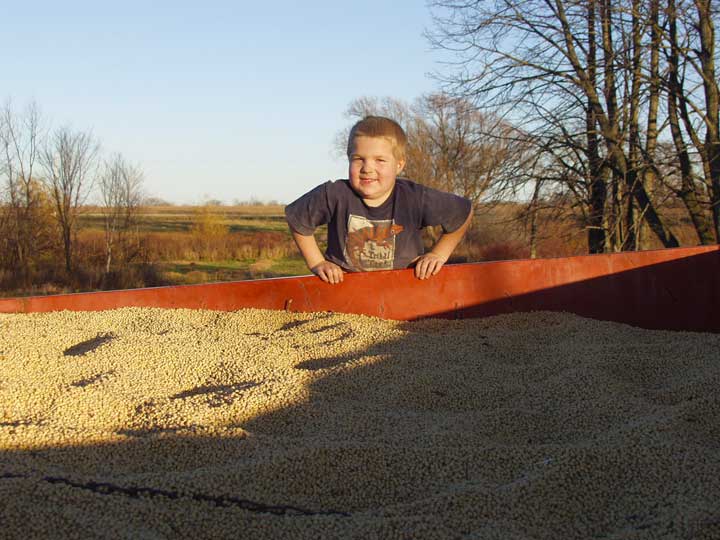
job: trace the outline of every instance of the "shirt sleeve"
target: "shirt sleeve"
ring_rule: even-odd
[[[313,189],[285,207],[285,215],[289,226],[293,231],[303,235],[311,235],[318,226],[325,224],[329,222],[332,214],[328,200],[328,195],[327,191],[329,181]]]
[[[424,191],[423,202],[423,227],[440,225],[444,233],[453,232],[460,228],[470,214],[472,207],[471,201],[469,199],[450,193],[423,186]]]

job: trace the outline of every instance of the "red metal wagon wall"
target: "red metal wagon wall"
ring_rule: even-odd
[[[439,275],[424,281],[415,280],[412,270],[348,274],[341,285],[329,285],[312,276],[76,294],[0,299],[0,312],[40,312],[60,310],[103,310],[129,306],[234,310],[249,307],[298,311],[331,311],[370,315],[392,319],[408,320],[431,316],[456,318],[479,317],[511,312],[541,310],[566,311],[593,318],[627,323],[646,328],[720,332],[720,245],[560,258],[447,265]]]

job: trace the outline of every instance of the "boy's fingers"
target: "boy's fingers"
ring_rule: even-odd
[[[415,276],[419,279],[423,280],[438,274],[442,267],[444,262],[439,259],[432,257],[422,258],[417,262],[415,268]]]
[[[334,265],[324,267],[319,271],[322,279],[326,282],[331,284],[335,284],[340,283],[343,279],[342,270],[338,267]]]
[[[416,277],[422,280],[426,278],[427,271],[427,267],[429,262],[427,259],[423,258],[419,260],[416,266]]]
[[[335,284],[343,281],[343,274],[342,270],[339,266],[329,263],[322,263],[312,268],[312,272],[316,274],[321,280],[327,283]]]

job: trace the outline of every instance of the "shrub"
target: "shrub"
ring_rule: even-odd
[[[196,284],[203,283],[209,281],[209,275],[206,271],[194,270],[189,272],[185,276],[185,283],[190,284]]]
[[[479,250],[479,260],[486,261],[508,260],[528,258],[529,256],[529,248],[517,242],[507,241],[509,242],[498,242],[482,246]]]

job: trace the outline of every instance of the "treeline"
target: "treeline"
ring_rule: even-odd
[[[143,174],[139,167],[130,163],[121,155],[102,156],[99,143],[89,132],[63,127],[50,131],[43,129],[43,120],[36,105],[32,104],[20,112],[8,101],[0,112],[0,274],[0,289],[32,291],[39,284],[52,283],[72,289],[88,287],[90,281],[96,287],[102,287],[115,268],[122,267],[139,257],[142,246],[134,224],[142,195]],[[100,257],[91,257],[79,249],[79,219],[81,211],[92,193],[98,200],[103,218],[103,249]],[[88,275],[98,275],[97,279],[89,279]]]
[[[554,215],[556,219],[573,221],[585,238],[588,253],[678,246],[682,240],[678,224],[688,221],[694,231],[690,244],[715,244],[720,236],[720,94],[715,64],[717,56],[715,26],[719,11],[707,0],[590,0],[583,2],[437,0],[431,3],[435,26],[427,33],[434,46],[451,54],[454,67],[439,75],[444,91],[407,104],[391,99],[361,99],[351,104],[348,113],[352,118],[373,112],[398,117],[408,129],[411,145],[407,173],[411,178],[468,196],[476,205],[511,199],[526,201],[518,217],[526,223],[531,254],[536,251],[537,239],[543,232],[538,216]]]

